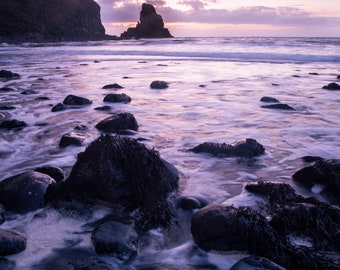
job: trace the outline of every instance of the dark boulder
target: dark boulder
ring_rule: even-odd
[[[131,113],[124,112],[122,113],[118,113],[111,116],[101,121],[95,126],[98,130],[109,133],[113,133],[117,132],[121,130],[132,130],[137,131],[138,129],[138,124],[135,118]]]
[[[270,97],[264,96],[266,97],[263,97],[259,100],[262,102],[275,103],[279,103],[279,102],[276,98]]]
[[[105,102],[120,103],[129,103],[131,102],[131,98],[129,96],[124,93],[120,94],[109,94],[105,96],[103,101]]]
[[[250,256],[244,258],[240,260],[231,267],[230,270],[284,270],[286,269],[265,258],[256,256]]]
[[[92,104],[92,103],[93,102],[86,98],[73,95],[69,95],[64,99],[63,104],[66,105],[73,105],[80,106]]]
[[[0,182],[0,202],[5,206],[7,210],[17,213],[25,213],[36,210],[44,206],[45,205],[44,198],[47,187],[56,182],[50,176],[37,172],[31,171],[27,171],[27,172],[7,178]]]
[[[112,222],[105,223],[96,228],[92,233],[91,237],[96,253],[102,255],[107,255],[112,256],[124,261],[128,260],[132,258],[137,255],[137,247],[138,237],[137,232],[133,229],[131,225],[127,225],[119,222],[111,221]]]
[[[68,201],[77,200],[85,203],[90,202],[102,202],[115,205],[119,205],[127,210],[132,210],[139,209],[140,214],[137,221],[137,226],[145,230],[156,227],[168,225],[172,215],[169,204],[167,200],[169,195],[177,190],[178,186],[178,172],[173,166],[160,158],[158,152],[148,149],[136,140],[125,137],[117,137],[110,135],[102,135],[88,146],[84,152],[79,154],[77,161],[73,167],[68,179],[61,183],[55,191],[47,196],[48,200],[53,203],[64,200]]]
[[[72,145],[77,146],[81,146],[86,137],[84,134],[74,132],[70,132],[63,135],[60,141],[59,146],[63,148]]]
[[[20,78],[20,75],[16,73],[11,72],[13,71],[4,70],[0,70],[0,79],[10,80],[11,79],[16,79]],[[0,25],[0,32],[1,30],[1,23]],[[0,40],[1,38],[1,31],[0,33]],[[1,4],[0,2],[0,6],[1,8]],[[1,10],[0,12],[1,14]]]
[[[59,167],[43,166],[45,167],[40,167],[35,169],[34,171],[44,174],[48,175],[54,179],[57,183],[61,182],[65,179],[65,175],[64,171],[60,168]]]
[[[155,9],[153,5],[145,3],[142,4],[142,9],[140,13],[140,21],[135,28],[128,28],[128,30],[121,34],[121,38],[126,39],[130,39],[134,38],[138,39],[143,38],[171,38],[172,36],[167,28],[164,28],[164,23],[161,15],[157,14]]]
[[[287,104],[277,103],[278,104],[273,104],[260,106],[263,108],[273,109],[288,110],[295,110],[295,109]]]
[[[317,161],[312,165],[306,167],[294,173],[292,177],[294,181],[299,183],[308,188],[312,188],[316,184],[322,185],[324,188],[321,194],[327,198],[331,203],[335,204],[340,205],[340,196],[339,198],[340,190],[340,160],[322,160]]]
[[[176,208],[181,208],[179,209],[187,210],[191,211],[196,209],[200,209],[207,205],[208,205],[208,201],[205,199],[198,196],[180,196],[175,200],[175,204]]]
[[[215,156],[224,157],[243,157],[250,158],[262,155],[265,153],[265,148],[260,144],[256,140],[248,138],[249,139],[238,141],[232,144],[207,142],[201,144],[189,150],[197,153],[207,153],[211,154]]]
[[[16,129],[21,129],[27,126],[26,122],[14,119],[10,120],[6,120],[0,123],[0,129],[9,129],[7,130]]]
[[[0,42],[25,42],[68,41],[95,40],[110,38],[105,35],[105,30],[100,19],[100,7],[94,0],[48,0],[50,1],[41,0],[29,1],[15,0],[9,1],[0,1]]]
[[[163,81],[155,80],[157,81],[153,81],[150,85],[150,88],[155,89],[163,89],[168,88],[168,83],[167,83]]]
[[[291,202],[302,201],[303,197],[299,195],[297,195],[294,189],[289,185],[285,183],[278,183],[259,181],[260,182],[250,183],[245,186],[245,189],[250,192],[253,193],[260,195],[266,198],[267,198],[270,203],[286,203]]]
[[[124,88],[120,85],[116,83],[112,84],[109,84],[102,87],[102,89],[120,89]]]
[[[331,83],[322,87],[323,89],[332,90],[340,90],[340,85],[336,83]]]
[[[0,256],[5,256],[15,254],[25,250],[26,246],[26,237],[16,232],[3,229],[0,228]]]
[[[54,112],[62,111],[66,110],[66,105],[62,104],[63,103],[60,103],[56,104],[56,105],[52,107],[51,111]]]
[[[227,251],[246,251],[259,256],[262,256],[281,263],[281,254],[284,253],[285,245],[284,241],[280,238],[276,231],[271,227],[264,217],[260,215],[252,209],[243,207],[241,208],[236,208],[232,206],[213,204],[215,205],[209,205],[199,210],[192,216],[191,223],[191,231],[195,242],[202,248],[206,250]]]
[[[303,159],[302,160],[306,162],[314,162],[318,161],[323,160],[323,158],[318,156],[305,156],[301,158]]]

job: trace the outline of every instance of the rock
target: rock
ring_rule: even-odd
[[[94,0],[51,0],[47,1],[43,0],[28,1],[14,0],[9,1],[0,1],[0,42],[43,42],[99,40],[113,38],[105,35],[105,30],[100,19],[100,7]]]
[[[27,126],[26,122],[17,120],[15,119],[11,119],[13,120],[6,120],[0,123],[0,129],[9,129],[7,130],[14,129],[21,129]]]
[[[303,197],[299,195],[297,195],[294,189],[289,185],[285,183],[278,183],[259,181],[260,182],[250,183],[245,186],[245,189],[250,192],[253,193],[260,195],[268,199],[271,204],[274,203],[285,203],[298,201],[302,201]]]
[[[92,104],[92,100],[91,102],[89,99],[73,95],[69,95],[64,99],[63,104],[66,105],[75,105],[80,106]]]
[[[191,223],[191,230],[194,241],[204,250],[229,251],[245,251],[256,255],[265,257],[274,261],[282,262],[281,254],[285,252],[285,244],[275,231],[269,224],[264,217],[260,215],[252,209],[244,207],[236,208],[232,206],[213,204],[205,207],[199,210],[192,216]]]
[[[340,85],[336,83],[331,83],[322,87],[323,89],[332,90],[340,90]]]
[[[286,269],[265,258],[256,256],[250,256],[244,258],[240,260],[229,269],[232,270],[284,270]]]
[[[200,209],[207,205],[208,203],[208,201],[203,198],[196,196],[181,196],[176,199],[175,204],[176,208],[180,208],[184,210],[188,210],[191,211],[195,209]]]
[[[321,194],[327,198],[331,203],[335,204],[340,205],[340,200],[339,196],[340,190],[340,160],[322,160],[317,161],[312,165],[305,167],[292,175],[293,180],[299,183],[308,188],[312,188],[316,184],[322,185],[324,188]]]
[[[4,223],[6,221],[5,214],[0,207],[0,225]]]
[[[295,109],[287,104],[277,103],[279,104],[273,104],[260,106],[263,108],[274,109],[289,110],[295,110]]]
[[[164,28],[164,23],[161,15],[157,14],[155,9],[153,5],[145,3],[142,4],[142,9],[140,13],[140,22],[138,22],[135,28],[128,28],[128,30],[121,34],[120,38],[126,39],[130,39],[134,38],[138,39],[143,38],[171,38],[172,36],[167,28]]]
[[[47,187],[55,182],[50,176],[37,172],[32,171],[28,171],[21,174],[13,176],[4,180],[0,182],[0,202],[5,206],[7,210],[17,213],[25,213],[39,209],[45,205],[44,198]]]
[[[290,235],[311,241],[313,246],[312,248],[319,251],[323,250],[334,251],[340,251],[339,241],[340,237],[339,233],[340,227],[340,208],[326,204],[321,204],[315,205],[303,203],[295,203],[288,205],[283,205],[276,207],[275,211],[271,220],[270,224],[281,236],[286,237]]]
[[[155,89],[163,89],[168,88],[168,83],[167,83],[163,81],[160,81],[156,80],[158,81],[154,81],[150,84],[150,88]]]
[[[49,176],[54,179],[57,183],[62,182],[65,178],[65,174],[63,170],[61,168],[57,167],[43,166],[45,167],[40,167],[35,169],[34,171],[44,174],[48,175]]]
[[[112,84],[109,84],[102,87],[102,89],[120,89],[124,88],[120,85],[116,83]]]
[[[340,75],[339,76],[338,74],[337,79],[340,79]]]
[[[262,102],[268,102],[275,103],[279,103],[279,102],[276,98],[270,97],[264,96],[266,97],[263,97],[259,100]]]
[[[172,215],[169,204],[167,200],[169,195],[177,190],[178,186],[178,172],[173,166],[160,158],[158,152],[148,149],[136,140],[126,137],[115,137],[111,135],[102,135],[88,146],[84,152],[78,155],[78,159],[72,170],[68,179],[61,183],[54,193],[48,194],[47,199],[53,204],[59,201],[68,201],[77,200],[83,202],[103,202],[115,205],[119,205],[130,211],[138,209],[140,213],[137,222],[138,227],[145,230],[159,226],[167,226],[171,219]]]
[[[12,110],[16,109],[16,107],[9,105],[3,105],[5,106],[0,106],[0,110]]]
[[[132,130],[137,131],[138,129],[138,124],[135,118],[131,113],[124,112],[122,113],[115,114],[101,121],[95,126],[98,130],[109,133],[113,133],[118,131],[121,130]]]
[[[85,125],[79,125],[75,126],[74,130],[80,131],[84,131],[88,130],[88,127]]]
[[[314,156],[305,156],[301,158],[303,159],[302,160],[306,162],[314,162],[319,161],[324,159],[322,157]]]
[[[132,258],[137,255],[137,247],[138,237],[137,232],[133,229],[131,225],[126,225],[119,222],[112,221],[103,224],[96,228],[92,233],[91,238],[97,254],[104,255],[112,256],[124,261],[128,260]]]
[[[0,78],[6,79],[8,80],[12,79],[16,79],[20,78],[20,75],[16,73],[11,72],[13,71],[4,70],[0,70]],[[1,38],[1,29],[0,31],[0,40]],[[1,4],[0,2],[0,6],[1,8]],[[1,13],[1,9],[0,7],[0,11]]]
[[[129,96],[124,93],[120,94],[110,94],[106,95],[103,101],[105,102],[120,103],[129,103],[131,102],[131,98]]]
[[[15,262],[8,260],[10,259],[4,258],[0,258],[0,269],[3,270],[15,270],[16,267]]]
[[[62,104],[63,103],[60,103],[56,104],[56,105],[52,107],[51,111],[54,112],[62,111],[66,110],[66,105]]]
[[[39,94],[38,93],[38,92],[34,90],[30,89],[20,92],[20,94],[27,95]]]
[[[224,157],[242,157],[251,158],[257,156],[263,155],[265,152],[265,148],[260,144],[256,140],[248,138],[249,139],[238,141],[230,145],[225,143],[219,144],[221,143],[206,142],[199,145],[189,150],[197,153],[207,153],[211,154],[215,156]]]
[[[1,89],[0,87],[0,92],[13,92],[16,90],[14,88],[10,87],[2,87]]]
[[[102,107],[98,107],[94,108],[94,110],[103,111],[107,111],[111,110],[111,107],[109,106],[100,106]]]
[[[86,137],[85,136],[84,134],[74,132],[70,132],[63,135],[60,141],[59,146],[64,148],[65,147],[72,145],[79,146],[81,146]]]
[[[0,228],[0,256],[5,256],[9,255],[16,254],[26,249],[26,237],[16,232],[3,229]]]

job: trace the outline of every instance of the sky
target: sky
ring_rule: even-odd
[[[223,36],[265,36],[324,37],[340,37],[340,0],[226,0],[152,0],[148,1],[132,0],[95,0],[101,7],[101,18],[107,34],[119,36],[123,32],[129,27],[134,27],[139,20],[139,14],[142,3],[146,2],[154,5],[157,13],[161,15],[165,24],[165,27],[169,29],[172,35],[176,37],[204,37],[208,36],[212,37]]]

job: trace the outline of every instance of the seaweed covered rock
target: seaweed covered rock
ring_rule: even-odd
[[[25,213],[36,210],[44,206],[44,197],[48,186],[56,182],[48,175],[37,172],[31,171],[27,171],[27,172],[17,175],[11,177],[4,180],[0,182],[0,202],[5,206],[7,210],[17,213]]]
[[[26,246],[26,237],[16,232],[3,229],[0,228],[0,256],[3,256],[15,254],[25,250]]]
[[[207,153],[211,154],[215,156],[224,157],[241,157],[250,158],[258,156],[263,155],[265,151],[264,147],[254,139],[249,138],[247,139],[238,141],[232,144],[220,143],[206,142],[199,145],[189,150],[197,153]]]
[[[101,202],[115,206],[119,205],[129,211],[139,209],[140,215],[137,222],[137,226],[145,230],[155,227],[168,225],[172,215],[169,204],[167,200],[169,195],[177,190],[178,186],[178,172],[172,165],[161,159],[157,151],[147,149],[145,146],[134,139],[123,137],[117,137],[110,135],[102,135],[88,146],[84,153],[79,153],[77,161],[73,167],[69,177],[54,190],[52,190],[48,197],[49,201],[56,202],[65,200],[68,201],[77,200],[86,203],[88,202],[97,203]]]
[[[324,187],[321,193],[324,196],[332,203],[335,204],[340,205],[340,196],[339,198],[340,190],[340,160],[336,159],[332,160],[323,160],[323,159],[315,162],[313,165],[305,167],[293,174],[292,178],[297,182],[303,185],[308,188],[312,188],[315,184],[321,185]]]

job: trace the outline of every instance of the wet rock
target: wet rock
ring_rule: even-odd
[[[301,158],[304,160],[302,161],[309,162],[314,162],[319,161],[324,159],[322,157],[314,156],[305,156]]]
[[[100,106],[102,107],[97,107],[93,110],[102,111],[107,111],[111,110],[111,107],[109,106]]]
[[[273,104],[260,106],[263,108],[274,109],[289,110],[295,110],[295,109],[287,104],[277,103],[279,104]]]
[[[286,269],[265,258],[256,256],[250,256],[244,258],[240,260],[229,269],[232,270],[284,270]]]
[[[40,93],[36,91],[31,89],[27,89],[29,90],[25,90],[21,92],[20,93],[20,94],[25,95],[31,95]]]
[[[7,130],[14,129],[21,129],[27,126],[26,122],[17,120],[15,119],[11,119],[13,120],[6,120],[0,123],[0,129],[9,129]]]
[[[128,28],[125,32],[121,34],[121,38],[126,39],[130,39],[134,38],[138,39],[143,38],[168,38],[172,37],[172,36],[167,28],[164,28],[164,23],[161,15],[157,14],[155,9],[153,5],[145,3],[142,4],[142,9],[140,13],[140,22],[138,22],[135,28]]]
[[[5,106],[0,106],[0,110],[12,110],[16,109],[16,107],[9,105],[3,105]]]
[[[169,84],[163,81],[155,80],[157,81],[153,81],[150,85],[150,88],[155,89],[164,89],[170,87],[167,85]]]
[[[275,258],[277,262],[283,259],[276,255],[284,253],[285,244],[272,227],[268,223],[265,218],[249,208],[242,207],[238,208],[231,206],[213,204],[215,205],[209,205],[199,210],[192,216],[191,223],[191,230],[194,240],[201,248],[206,250],[227,251],[245,251],[271,259]]]
[[[105,223],[96,228],[92,233],[91,238],[97,254],[106,255],[112,256],[124,261],[128,260],[132,258],[137,255],[137,247],[138,237],[137,232],[133,229],[131,225],[127,225],[119,222],[112,221],[112,222]]]
[[[263,97],[259,100],[262,102],[275,103],[279,103],[279,102],[276,98],[270,97],[264,96],[266,97]]]
[[[16,232],[3,229],[0,228],[0,256],[5,256],[9,255],[16,254],[26,249],[26,237]]]
[[[331,203],[335,204],[340,205],[340,200],[339,196],[340,190],[340,160],[319,160],[312,165],[305,167],[292,175],[293,180],[299,183],[308,188],[312,188],[314,185],[318,184],[324,186],[323,191],[320,193],[327,198]]]
[[[66,105],[62,104],[63,103],[60,103],[56,104],[56,105],[52,107],[51,111],[54,112],[62,111],[66,110]]]
[[[77,146],[81,146],[83,143],[86,137],[84,134],[74,132],[70,132],[63,135],[60,141],[59,146],[64,148],[65,147],[72,145]]]
[[[16,90],[14,88],[10,87],[2,87],[1,89],[0,87],[0,92],[13,92]]]
[[[3,270],[15,270],[16,267],[15,262],[8,260],[10,259],[4,258],[0,258],[0,269]]]
[[[340,219],[340,208],[326,204],[319,203],[318,205],[315,205],[303,203],[293,203],[295,204],[283,205],[276,207],[274,214],[269,224],[282,236],[287,237],[290,235],[304,239],[308,239],[312,242],[314,250],[340,251],[339,241]]]
[[[0,70],[0,78],[9,79],[16,79],[20,78],[20,75],[11,71],[5,70]]]
[[[197,153],[207,153],[211,154],[215,156],[224,157],[244,157],[249,158],[259,156],[265,154],[265,148],[254,139],[249,138],[247,139],[238,141],[232,144],[207,142],[201,144],[189,150]]]
[[[138,124],[135,118],[131,113],[124,112],[122,113],[118,113],[111,116],[101,121],[95,126],[98,130],[109,133],[114,133],[120,130],[131,130],[138,131]]]
[[[125,88],[120,85],[116,83],[113,84],[109,84],[102,87],[102,89],[120,89]]]
[[[250,192],[253,193],[260,195],[266,198],[267,198],[270,203],[285,203],[298,201],[302,201],[303,197],[299,195],[297,195],[295,191],[290,185],[283,183],[278,183],[259,181],[260,182],[250,183],[245,186],[245,189]]]
[[[177,190],[178,186],[178,172],[173,166],[160,158],[158,152],[148,149],[136,140],[125,137],[115,137],[111,135],[102,135],[88,146],[84,152],[78,155],[77,161],[73,167],[68,179],[61,183],[55,191],[47,196],[48,201],[52,202],[77,200],[83,202],[102,202],[115,205],[119,205],[129,211],[138,209],[140,213],[137,222],[138,227],[145,230],[159,226],[167,226],[171,219],[172,215],[169,204],[167,200],[169,195]]]
[[[120,94],[110,94],[106,95],[103,101],[105,102],[120,103],[129,103],[131,102],[131,98],[129,96],[124,93]]]
[[[74,130],[80,131],[84,131],[88,130],[88,127],[85,125],[79,125],[75,126]]]
[[[27,172],[7,178],[0,182],[0,202],[4,205],[7,210],[17,213],[25,213],[39,209],[45,205],[44,198],[47,187],[56,182],[50,176],[37,172],[31,171],[27,171]]]
[[[196,196],[181,196],[176,199],[175,204],[176,208],[180,208],[184,210],[188,210],[190,211],[196,209],[200,209],[207,205],[208,203],[208,201],[203,198]]]
[[[66,105],[73,105],[80,106],[92,104],[92,103],[93,102],[86,98],[73,95],[69,95],[64,99],[63,104]]]
[[[332,90],[340,90],[340,85],[336,83],[331,83],[322,87],[323,89]]]
[[[60,168],[59,167],[43,166],[45,167],[40,167],[35,169],[34,171],[44,174],[48,175],[52,178],[58,183],[63,181],[65,179],[65,175],[64,171]]]

